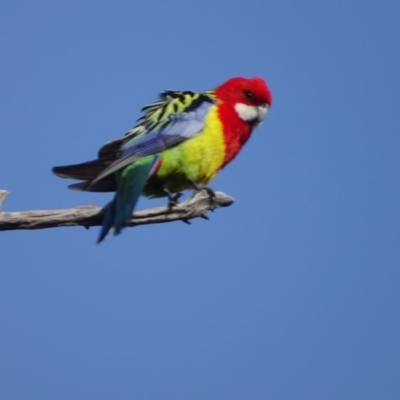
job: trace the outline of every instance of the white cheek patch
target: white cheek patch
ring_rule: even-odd
[[[241,103],[237,103],[235,106],[235,110],[240,118],[245,121],[247,121],[247,122],[256,120],[259,118],[259,114],[258,110],[256,106],[252,106]]]

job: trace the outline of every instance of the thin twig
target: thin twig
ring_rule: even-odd
[[[0,231],[26,229],[39,229],[69,226],[80,226],[89,227],[101,225],[102,217],[102,208],[93,205],[81,206],[68,209],[27,211],[19,212],[1,212],[1,206],[8,194],[8,191],[0,190]],[[207,218],[207,211],[222,207],[226,207],[230,205],[234,202],[233,198],[221,192],[215,192],[215,197],[211,198],[205,189],[201,191],[196,192],[194,196],[173,207],[158,207],[135,212],[129,224],[131,226],[170,222],[180,220],[187,222],[191,219],[200,217]]]

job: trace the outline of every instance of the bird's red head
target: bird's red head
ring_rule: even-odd
[[[215,89],[215,92],[218,98],[225,102],[242,103],[250,105],[257,105],[266,104],[271,107],[272,101],[272,95],[266,83],[262,78],[256,77],[248,79],[241,77],[235,77],[225,82]]]
[[[266,83],[262,78],[256,77],[248,79],[241,77],[235,77],[225,82],[214,90],[218,99],[227,104],[231,104],[235,109],[240,118],[245,121],[257,124],[263,120],[268,110],[272,103],[272,95]]]

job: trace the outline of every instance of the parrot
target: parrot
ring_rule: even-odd
[[[69,185],[71,189],[96,192],[116,192],[113,198],[103,209],[103,220],[97,243],[102,242],[112,228],[117,236],[130,221],[140,195],[148,197],[167,197],[171,206],[177,205],[183,190],[207,190],[211,198],[215,193],[207,186],[223,168],[235,158],[250,137],[253,131],[264,119],[272,103],[272,94],[265,80],[259,77],[246,78],[242,77],[234,77],[221,84],[214,89],[202,92],[171,90],[162,91],[158,100],[143,107],[141,116],[134,127],[124,135],[107,143],[100,148],[97,159],[77,164],[52,167],[53,173],[59,177],[78,180],[79,182]]]

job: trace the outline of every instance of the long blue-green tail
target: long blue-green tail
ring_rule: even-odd
[[[118,177],[118,188],[113,200],[105,206],[105,214],[103,218],[102,227],[98,238],[97,243],[103,241],[110,229],[113,227],[115,236],[120,233],[130,220],[139,197],[140,196],[148,178],[154,174],[159,168],[161,161],[161,156],[148,156],[134,162],[121,170]]]

